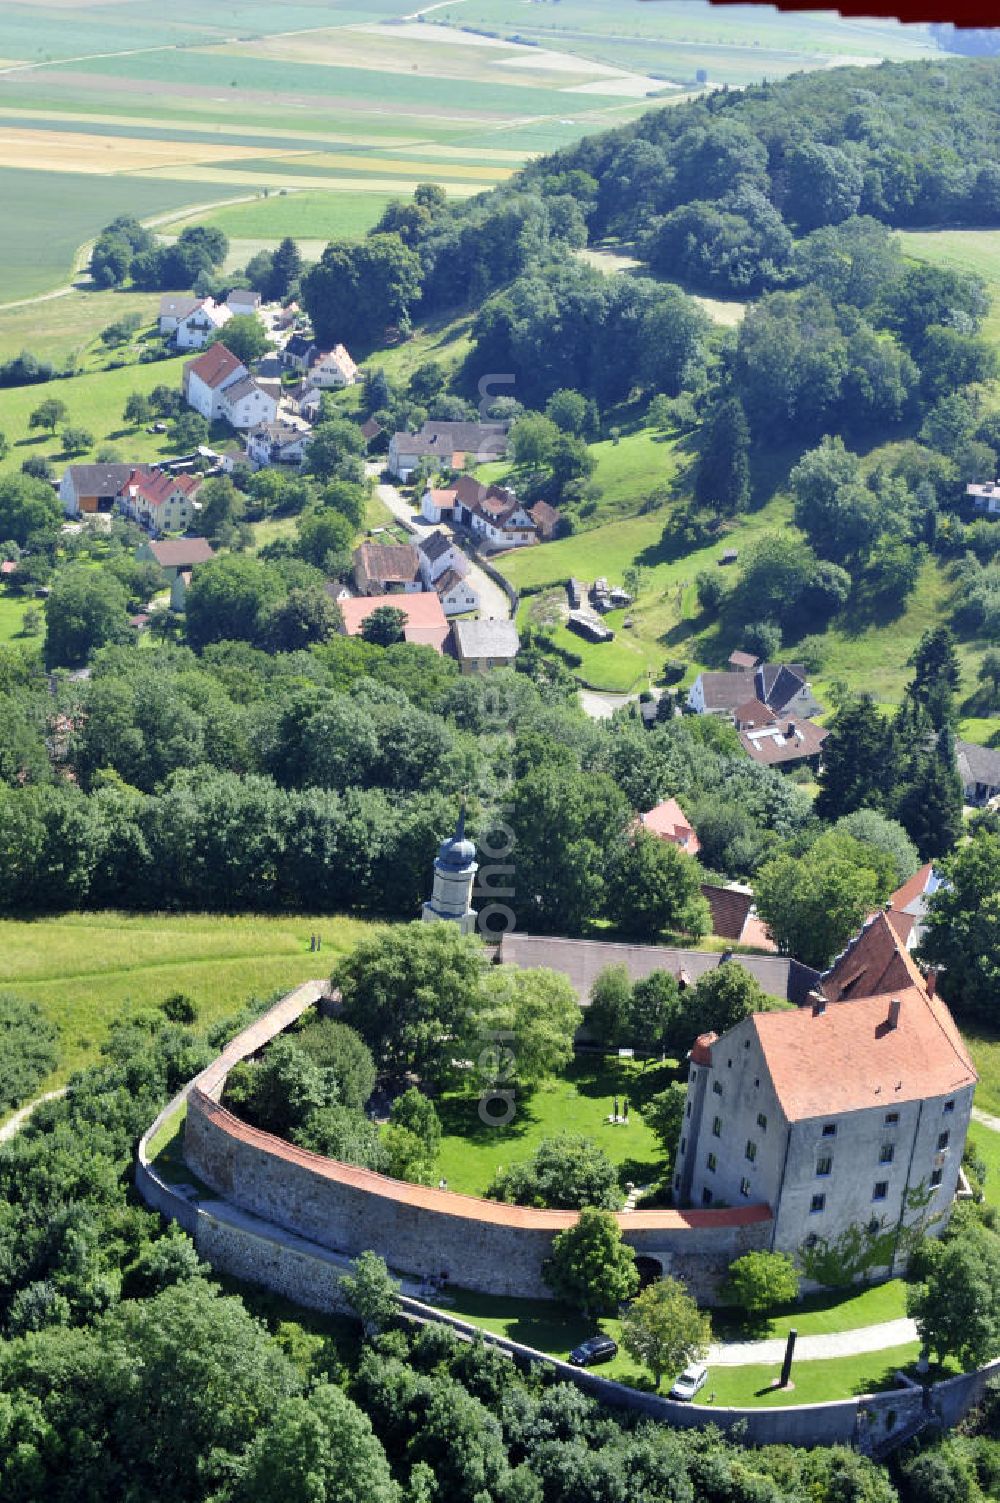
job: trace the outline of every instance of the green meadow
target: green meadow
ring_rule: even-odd
[[[237,1012],[249,996],[265,997],[288,990],[306,980],[328,975],[338,957],[353,947],[372,927],[360,920],[342,916],[235,916],[107,913],[69,914],[26,921],[0,919],[0,987],[36,1000],[59,1028],[59,1066],[45,1087],[63,1084],[71,1072],[93,1061],[113,1022],[158,1005],[167,996],[182,991],[197,1003],[199,1026],[207,1026]],[[310,952],[310,935],[319,933],[324,944],[320,955]]]

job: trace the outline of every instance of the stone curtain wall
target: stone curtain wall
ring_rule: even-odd
[[[350,1258],[369,1248],[377,1252],[397,1271],[418,1278],[446,1273],[452,1282],[479,1292],[534,1298],[551,1297],[541,1275],[556,1232],[576,1223],[576,1213],[515,1207],[397,1181],[372,1172],[332,1161],[248,1126],[216,1103],[202,1088],[190,1091],[183,1155],[192,1171],[232,1205]],[[621,1213],[619,1219],[626,1240],[640,1255],[657,1259],[665,1270],[682,1276],[700,1297],[710,1298],[731,1261],[745,1251],[767,1246],[772,1219],[766,1205],[746,1208],[679,1212],[671,1210]]]

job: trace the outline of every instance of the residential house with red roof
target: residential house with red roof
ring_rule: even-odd
[[[133,471],[120,496],[120,504],[124,514],[155,536],[165,533],[186,531],[194,523],[199,509],[196,504],[197,495],[204,482],[202,476],[141,468]]]
[[[168,580],[173,581],[182,573],[189,573],[196,565],[210,561],[216,554],[207,539],[203,537],[185,537],[144,542],[136,550],[136,560],[155,562],[162,569]]]
[[[247,368],[222,342],[211,345],[201,356],[183,365],[182,388],[186,402],[210,422],[217,421],[225,416],[224,394],[227,389],[250,378]],[[272,420],[262,415],[259,421]]]
[[[406,618],[403,632],[405,641],[417,645],[427,645],[442,655],[450,628],[437,594],[430,591],[417,594],[392,594],[340,600],[344,635],[359,636],[365,620],[378,608],[388,606],[401,610]]]
[[[518,500],[512,488],[496,485],[485,486],[470,475],[461,475],[457,481],[454,520],[467,529],[483,544],[492,549],[507,549],[536,544],[538,540],[537,525],[530,513]]]
[[[772,1249],[796,1256],[804,1268],[806,1287],[822,1281],[810,1272],[810,1256],[832,1258],[849,1276],[887,1277],[904,1272],[919,1233],[938,1234],[947,1223],[960,1180],[961,1160],[978,1075],[946,1004],[936,994],[934,976],[923,977],[885,912],[874,915],[818,982],[803,1007],[751,1015],[723,1035],[702,1034],[689,1056],[687,1099],[675,1168],[674,1191],[679,1203],[699,1206],[769,1204],[773,1214]]]
[[[410,544],[384,544],[364,542],[353,553],[353,578],[359,594],[366,596],[379,596],[393,594],[416,594],[424,588],[418,551]]]
[[[698,838],[682,809],[675,799],[669,798],[644,813],[640,817],[642,827],[649,833],[678,846],[688,854],[694,856],[700,849]]]

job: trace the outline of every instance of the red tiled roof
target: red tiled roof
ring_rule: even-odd
[[[905,883],[890,896],[889,904],[893,912],[901,913],[908,909],[912,903],[925,895],[933,873],[933,863],[926,863]]]
[[[727,661],[731,667],[738,670],[751,670],[756,667],[758,659],[755,655],[737,650],[731,653]]]
[[[741,744],[754,761],[762,765],[773,766],[817,756],[829,732],[808,719],[776,720],[769,711],[769,722],[755,725],[754,730],[742,730],[738,732]]]
[[[248,1125],[195,1086],[191,1093],[191,1106],[207,1119],[223,1129],[228,1137],[266,1151],[272,1157],[304,1167],[320,1177],[408,1207],[443,1214],[478,1224],[557,1231],[576,1224],[579,1212],[515,1206],[432,1187],[418,1185],[389,1178],[374,1171],[332,1160]],[[753,1225],[772,1219],[769,1206],[758,1204],[714,1210],[638,1210],[618,1215],[624,1231],[647,1231]]]
[[[437,595],[432,591],[410,594],[393,594],[353,598],[340,603],[346,635],[359,636],[364,622],[373,611],[385,605],[400,609],[407,618],[403,636],[407,642],[431,646],[440,653],[450,628]]]
[[[0,564],[0,576],[8,577],[17,573],[18,569],[18,562],[11,560],[6,560]]]
[[[438,488],[430,487],[429,492],[434,505],[439,509],[444,510],[453,509],[456,503],[457,494],[455,488]]]
[[[830,1002],[843,1002],[859,997],[883,996],[914,986],[922,988],[924,984],[922,974],[903,945],[884,911],[879,911],[868,920],[857,935],[823,975],[819,984],[824,995]]]
[[[640,816],[642,825],[649,833],[676,844],[693,856],[700,850],[700,843],[684,812],[675,799],[669,798]]]
[[[369,417],[360,427],[360,431],[363,439],[367,442],[376,437],[384,430],[374,417]]]
[[[751,726],[758,727],[771,723],[774,719],[773,713],[768,706],[755,697],[750,697],[747,701],[739,705],[734,709],[733,714],[736,725],[740,729]]]
[[[928,998],[923,986],[913,986],[885,995],[863,997],[819,1011],[808,1006],[781,1013],[756,1013],[752,1019],[781,1108],[790,1121],[865,1109],[886,1104],[943,1096],[976,1082],[977,1075],[948,1010],[938,997]],[[897,1025],[890,1025],[890,1002],[899,1002]]]
[[[165,471],[147,471],[135,471],[129,483],[130,488],[134,488],[140,496],[152,505],[161,505],[178,490],[186,496],[194,496],[203,484],[201,477],[188,474],[171,474]]]
[[[203,383],[212,389],[219,387],[225,380],[243,368],[243,364],[222,342],[217,342],[212,345],[200,356],[185,366],[185,375],[196,374]]]
[[[711,1067],[712,1061],[711,1047],[718,1039],[718,1033],[711,1031],[697,1036],[690,1053],[690,1058],[693,1063]]]

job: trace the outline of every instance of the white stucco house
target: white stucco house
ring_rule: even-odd
[[[355,384],[359,378],[358,367],[343,344],[339,343],[330,350],[317,352],[309,369],[308,376],[310,383],[321,389],[340,389]]]
[[[225,304],[217,304],[211,297],[194,301],[194,306],[177,318],[173,331],[175,344],[179,350],[202,349],[225,325],[233,315],[231,309]],[[161,332],[164,321],[161,313]]]
[[[478,592],[465,576],[452,569],[447,569],[437,577],[431,587],[440,600],[445,616],[450,619],[457,616],[479,611],[481,602]]]
[[[273,424],[277,418],[278,406],[278,397],[249,374],[237,381],[227,385],[222,392],[222,415],[236,430],[248,430],[256,428],[263,424]]]
[[[197,358],[184,365],[182,380],[182,388],[186,403],[209,421],[214,422],[226,416],[224,393],[228,388],[249,378],[249,373],[245,365],[220,342],[213,345]],[[262,414],[260,421],[269,420]]]
[[[302,464],[311,434],[308,430],[279,420],[266,422],[246,434],[247,457],[256,468],[278,465],[298,466]]]

